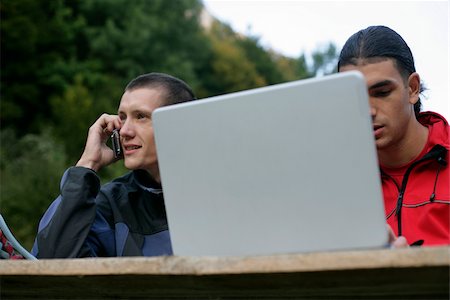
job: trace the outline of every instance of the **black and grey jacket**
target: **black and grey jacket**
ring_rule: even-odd
[[[32,252],[37,258],[68,258],[98,256],[112,257],[117,256],[145,256],[172,255],[172,250],[161,186],[150,178],[147,172],[142,170],[135,170],[101,187],[99,178],[95,172],[89,169],[80,167],[71,167],[65,172],[61,181],[61,194],[50,206],[40,221],[38,232]]]

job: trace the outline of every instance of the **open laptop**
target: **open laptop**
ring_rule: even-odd
[[[388,240],[377,160],[365,81],[362,75],[356,72],[345,72],[324,77],[297,81],[234,93],[157,109],[152,115],[161,177],[174,255],[201,256],[236,256],[280,254],[304,252],[376,248],[384,246]]]

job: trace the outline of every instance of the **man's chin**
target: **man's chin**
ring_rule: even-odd
[[[388,141],[386,139],[380,138],[378,139],[376,139],[375,142],[376,147],[377,151],[381,151],[387,149],[389,145]]]
[[[125,168],[129,169],[130,170],[136,170],[140,168],[140,166],[132,161],[130,161],[126,159],[125,158],[124,164]]]

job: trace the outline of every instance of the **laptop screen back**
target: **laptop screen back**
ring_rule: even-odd
[[[225,95],[157,109],[153,115],[154,128],[160,170],[174,255],[212,255],[216,256],[245,255],[259,255],[381,247],[387,242],[387,236],[379,174],[365,82],[360,73],[348,72],[319,78],[297,81]]]

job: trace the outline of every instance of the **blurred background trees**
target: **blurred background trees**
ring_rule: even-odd
[[[257,36],[244,36],[233,31],[231,27],[207,15],[200,0],[51,0],[3,0],[0,4],[1,69],[0,76],[0,211],[16,236],[27,248],[31,249],[39,219],[50,203],[59,193],[59,180],[66,167],[76,163],[82,152],[88,128],[102,112],[115,113],[126,83],[140,74],[151,72],[165,72],[181,78],[191,85],[199,98],[206,97],[331,73],[337,56],[336,47],[332,44],[317,50],[310,56],[301,53],[297,58],[287,57],[261,46]],[[126,172],[119,162],[101,171],[103,183]]]

